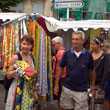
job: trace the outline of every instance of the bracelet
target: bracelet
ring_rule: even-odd
[[[37,91],[37,89],[34,89],[34,91]]]
[[[91,90],[95,90],[95,87],[91,87]]]
[[[15,70],[15,73],[17,73],[17,70]]]

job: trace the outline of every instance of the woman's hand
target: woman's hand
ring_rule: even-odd
[[[98,89],[97,91],[99,94],[103,92],[103,89],[99,88]]]
[[[38,95],[36,89],[34,92],[34,102],[38,100]]]

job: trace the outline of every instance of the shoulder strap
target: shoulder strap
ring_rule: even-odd
[[[20,53],[19,52],[15,54],[18,56],[18,60],[22,60],[22,57]],[[33,62],[35,66],[35,60],[32,54],[30,54],[31,57],[33,61]]]
[[[30,54],[31,57],[33,61],[33,62],[35,66],[35,60],[32,54]]]
[[[18,56],[18,60],[22,60],[22,57],[20,53],[19,52],[15,54]]]
[[[104,52],[103,51],[102,56],[99,61],[95,68],[96,69],[99,65],[102,60],[103,60],[106,53]]]

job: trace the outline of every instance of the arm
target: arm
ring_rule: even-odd
[[[11,59],[9,63],[9,66],[8,70],[6,74],[7,74],[7,78],[10,79],[14,77],[16,73],[14,65],[18,59],[17,55],[14,55]]]
[[[91,71],[90,69],[90,73],[91,85],[91,90],[90,91],[93,96],[95,95],[95,70],[93,68]]]
[[[59,82],[62,74],[64,70],[64,67],[59,67],[56,80],[55,80],[54,93],[56,95],[58,95],[59,89]]]
[[[103,69],[104,67],[102,79],[99,87],[99,92],[102,92],[104,90],[104,86],[108,78],[109,71],[110,63],[110,59],[109,61],[110,56],[109,55],[105,55],[104,58]]]

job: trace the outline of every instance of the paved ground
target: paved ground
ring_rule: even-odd
[[[4,87],[0,84],[0,110],[5,110],[5,102],[4,104],[5,91]],[[46,102],[47,109],[45,110],[57,110],[57,102],[56,101],[52,101],[50,102]]]
[[[4,100],[5,94],[5,90],[2,84],[3,79],[3,75],[0,74],[0,110],[5,110],[5,105]],[[47,109],[45,110],[57,110],[57,101],[52,101],[50,102],[46,102],[46,105]]]
[[[4,103],[5,91],[4,87],[0,84],[0,110],[5,110],[5,103]]]

